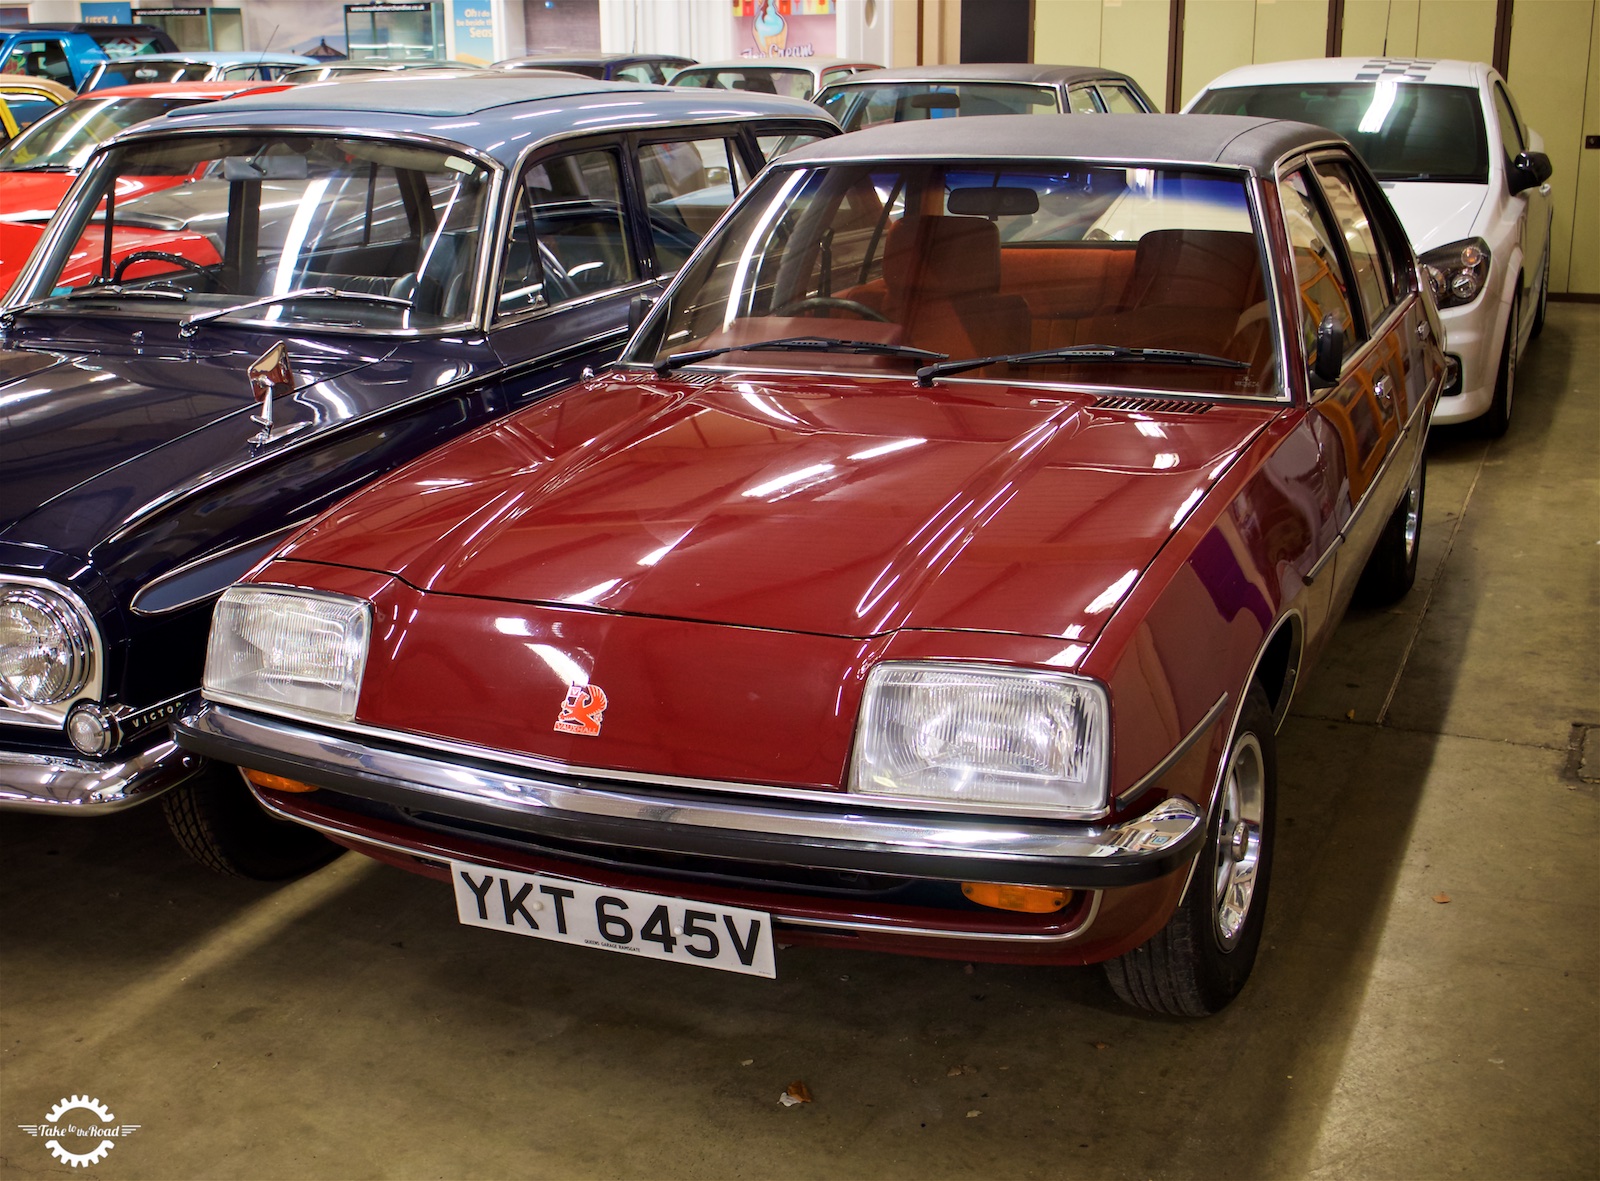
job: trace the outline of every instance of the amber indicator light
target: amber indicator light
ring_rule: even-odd
[[[1028,886],[987,883],[962,883],[962,892],[968,899],[980,905],[997,909],[1029,913],[1051,913],[1065,908],[1072,899],[1072,891]]]
[[[246,769],[243,774],[250,783],[262,789],[293,793],[306,793],[318,790],[316,786],[292,779],[255,770]]]

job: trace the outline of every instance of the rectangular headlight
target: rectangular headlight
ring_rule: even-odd
[[[888,662],[876,666],[868,676],[858,726],[849,790],[861,794],[1066,811],[1077,814],[1101,813],[1106,803],[1110,713],[1104,689],[1096,682],[1062,673],[963,664]]]
[[[226,590],[216,605],[207,655],[204,684],[206,696],[345,720],[353,719],[367,655],[371,624],[371,606],[365,601],[332,594],[260,585],[239,585]]]

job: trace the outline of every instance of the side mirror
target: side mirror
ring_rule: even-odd
[[[649,295],[638,295],[633,298],[629,305],[628,318],[628,329],[630,336],[636,332],[654,306],[657,298]]]
[[[1317,349],[1312,371],[1318,385],[1329,386],[1337,384],[1340,378],[1346,349],[1345,332],[1331,313],[1324,316],[1319,326],[1316,339]]]
[[[1511,193],[1515,195],[1542,184],[1553,174],[1553,166],[1547,154],[1539,151],[1524,151],[1515,158],[1508,171],[1508,180]]]

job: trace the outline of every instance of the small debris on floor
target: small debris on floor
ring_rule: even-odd
[[[982,1113],[977,1109],[971,1109],[966,1114],[966,1118],[978,1118]]]
[[[779,1103],[786,1107],[790,1107],[805,1103],[813,1103],[813,1098],[806,1084],[799,1079],[789,1084],[784,1094],[779,1097]]]
[[[954,1065],[949,1068],[946,1073],[946,1077],[956,1077],[978,1073],[978,1068],[970,1065]]]
[[[1452,901],[1451,896],[1443,892],[1434,894],[1432,899],[1435,903],[1442,904],[1446,904]]]
[[[1098,1041],[1091,1043],[1097,1051],[1103,1051],[1110,1048],[1108,1043]]]
[[[754,1058],[747,1059],[741,1060],[740,1065],[744,1067],[748,1067],[754,1064]]]

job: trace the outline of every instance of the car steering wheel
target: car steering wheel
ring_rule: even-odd
[[[771,314],[780,316],[798,314],[808,310],[823,308],[854,313],[865,319],[881,322],[891,322],[887,316],[866,304],[850,299],[822,296],[814,296],[791,301],[774,310]]]
[[[216,276],[203,265],[179,254],[156,250],[139,250],[131,253],[119,261],[113,272],[112,282],[120,283],[127,268],[135,262],[144,261],[160,261],[175,264],[200,276],[209,281],[214,281]]]

